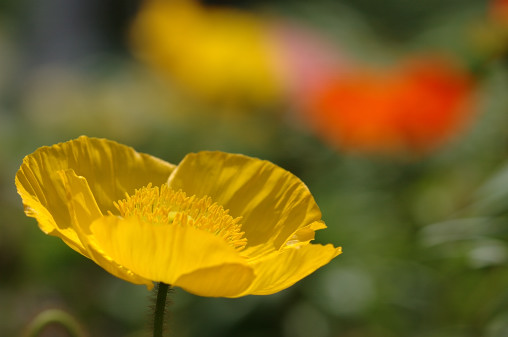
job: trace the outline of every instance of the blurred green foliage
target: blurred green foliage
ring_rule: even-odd
[[[0,336],[19,336],[28,322],[44,309],[60,308],[74,315],[91,336],[144,336],[150,316],[150,293],[144,288],[116,279],[54,238],[43,235],[33,219],[25,217],[14,186],[14,175],[24,156],[42,145],[49,145],[85,134],[113,139],[176,164],[188,152],[209,149],[238,152],[270,160],[294,173],[308,185],[321,208],[328,229],[317,235],[317,240],[343,246],[344,254],[296,285],[274,296],[227,299],[200,298],[176,289],[170,311],[170,336],[397,337],[506,337],[508,333],[508,66],[501,62],[493,63],[478,92],[481,99],[478,116],[469,130],[435,154],[422,159],[406,160],[341,153],[324,145],[308,131],[269,111],[246,112],[203,104],[166,86],[161,79],[138,63],[122,48],[127,20],[136,7],[136,3],[71,1],[68,11],[84,8],[92,17],[102,8],[119,8],[101,15],[102,25],[62,23],[50,27],[49,23],[63,13],[53,12],[61,1],[53,0],[45,3],[5,1],[0,4],[0,209]],[[417,48],[445,47],[455,52],[464,50],[471,21],[481,20],[486,4],[481,1],[315,1],[284,0],[275,3],[250,1],[247,7],[291,16],[319,29],[359,57],[375,62]],[[66,39],[77,46],[66,46],[54,41],[61,35],[70,34]],[[54,56],[53,51],[65,51],[67,57]]]

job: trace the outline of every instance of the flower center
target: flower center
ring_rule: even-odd
[[[200,198],[194,195],[189,197],[182,190],[174,191],[165,184],[160,187],[153,187],[150,183],[147,186],[137,189],[133,195],[126,195],[126,199],[121,200],[113,203],[123,217],[137,216],[148,222],[159,224],[168,224],[186,226],[190,226],[200,230],[207,231],[222,238],[230,245],[239,250],[243,249],[247,243],[247,239],[243,237],[244,232],[241,231],[240,217],[234,218],[221,206],[213,202],[211,198],[207,196]]]

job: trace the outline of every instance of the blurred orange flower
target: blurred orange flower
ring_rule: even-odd
[[[492,19],[502,25],[507,26],[508,26],[508,0],[492,0],[489,6],[490,11],[490,15]]]
[[[470,75],[444,60],[430,59],[423,59],[408,63],[398,68],[385,71],[370,71],[362,70],[339,76],[327,81],[312,97],[308,106],[307,115],[320,135],[328,141],[345,149],[382,153],[407,152],[425,153],[436,148],[457,132],[471,116],[473,102],[472,95],[474,83]]]

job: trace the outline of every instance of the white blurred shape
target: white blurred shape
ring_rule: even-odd
[[[478,268],[485,267],[493,265],[499,265],[503,264],[507,261],[508,257],[508,250],[506,246],[502,241],[496,240],[480,240],[476,243],[475,247],[470,250],[469,255],[470,263],[473,267]]]

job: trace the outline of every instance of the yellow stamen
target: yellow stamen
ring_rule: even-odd
[[[150,183],[147,186],[137,189],[133,195],[126,195],[126,199],[120,200],[113,205],[118,209],[122,217],[138,216],[146,221],[158,224],[169,224],[185,226],[189,226],[212,233],[222,238],[236,249],[240,250],[244,248],[248,240],[243,237],[244,232],[241,231],[240,217],[234,218],[221,206],[213,202],[211,198],[207,196],[199,198],[194,195],[189,197],[182,190],[174,191],[165,184],[160,187],[153,187]]]

